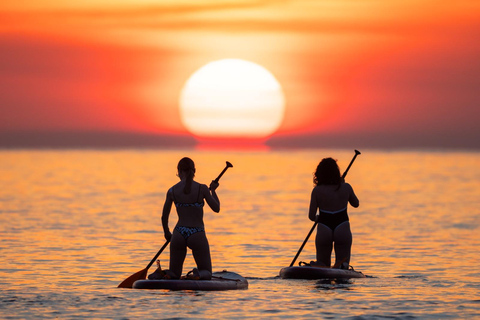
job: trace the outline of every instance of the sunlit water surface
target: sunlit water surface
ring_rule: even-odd
[[[354,239],[352,265],[370,277],[346,282],[283,280],[277,277],[279,270],[289,265],[312,225],[306,216],[312,184],[312,173],[321,157],[330,156],[337,158],[343,172],[353,155],[353,150],[324,150],[249,152],[128,150],[124,151],[20,151],[0,151],[0,258],[0,317],[8,319],[33,318],[96,318],[100,319],[175,318],[253,318],[439,319],[480,318],[480,214],[480,154],[455,152],[386,152],[363,150],[346,178],[353,186],[361,202],[360,208],[349,210]],[[177,181],[175,167],[182,156],[191,156],[197,163],[197,181],[207,183],[218,175],[228,159],[234,166],[221,178],[219,192],[222,207],[220,215],[206,210],[205,219],[215,272],[225,269],[243,274],[249,281],[249,290],[217,292],[118,289],[119,282],[145,267],[164,243],[160,217],[166,190]],[[314,259],[314,234],[298,259],[306,262]],[[194,267],[193,258],[188,253],[184,273]],[[168,267],[168,248],[161,256],[163,266]]]

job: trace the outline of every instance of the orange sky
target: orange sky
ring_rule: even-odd
[[[437,146],[440,139],[447,146],[479,147],[480,93],[480,3],[466,0],[440,4],[436,1],[384,1],[376,0],[342,1],[133,1],[31,1],[0,4],[0,132],[27,132],[92,131],[150,133],[182,135],[188,134],[180,121],[178,102],[181,88],[193,72],[210,61],[227,58],[245,59],[262,65],[273,73],[283,87],[286,99],[285,120],[273,139],[280,142],[282,138],[315,140],[317,136],[343,136],[393,137],[399,141],[413,139],[418,135]]]

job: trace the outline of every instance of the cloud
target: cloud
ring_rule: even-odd
[[[467,25],[478,21],[480,6],[470,1],[458,1],[454,4],[428,1],[378,1],[374,0],[354,1],[280,1],[208,1],[144,3],[137,1],[110,4],[70,5],[60,2],[56,6],[51,6],[46,9],[24,10],[15,12],[7,11],[0,12],[2,30],[21,29],[33,29],[45,28],[51,32],[82,32],[122,29],[151,29],[160,31],[201,30],[224,32],[290,32],[311,34],[320,33],[344,33],[415,34],[432,31],[448,25]]]

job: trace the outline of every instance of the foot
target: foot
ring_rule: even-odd
[[[349,264],[345,262],[344,262],[340,264],[336,264],[332,267],[335,268],[340,269],[349,270]]]
[[[187,273],[187,274],[185,277],[185,279],[196,280],[209,280],[212,278],[212,274],[210,271],[206,270],[199,270],[196,268],[194,268],[194,269]]]
[[[153,272],[153,273],[148,276],[148,279],[151,280],[155,280],[164,279],[164,278],[166,275],[166,273],[162,270],[160,268],[156,268],[158,269]]]
[[[210,280],[212,277],[212,273],[210,271],[206,270],[199,270],[200,281],[201,280]]]
[[[200,280],[200,274],[198,269],[196,268],[192,269],[194,270],[189,271],[185,277],[185,279],[194,280]]]
[[[147,277],[150,280],[163,280],[178,279],[175,275],[174,273],[169,270],[164,270],[158,269]]]
[[[347,260],[348,260],[348,258],[344,258],[340,260],[336,260],[335,264],[334,264],[333,268],[346,269],[348,269],[349,263]]]
[[[310,266],[320,268],[328,268],[330,267],[321,262],[317,261],[311,261],[310,264]]]

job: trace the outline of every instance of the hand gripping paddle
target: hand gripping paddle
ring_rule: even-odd
[[[223,175],[226,171],[229,168],[234,166],[230,163],[231,162],[226,161],[226,165],[224,169],[222,171],[214,181],[214,182],[218,183],[218,182]]]

